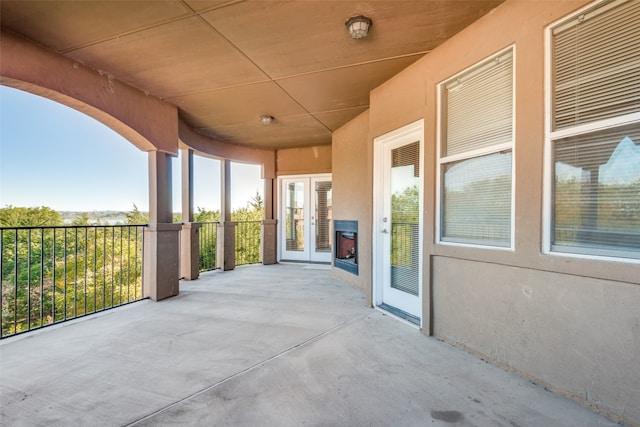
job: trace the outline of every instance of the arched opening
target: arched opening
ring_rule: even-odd
[[[136,209],[141,212],[148,212],[149,204],[147,162],[147,154],[132,144],[118,133],[86,114],[52,100],[17,89],[0,85],[0,96],[2,103],[1,125],[2,163],[1,204],[24,207],[46,206],[62,213],[66,223],[71,222],[83,212],[90,223],[105,223],[128,222],[125,213]]]

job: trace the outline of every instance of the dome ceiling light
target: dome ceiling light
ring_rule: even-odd
[[[372,25],[372,20],[365,16],[361,15],[357,15],[349,18],[345,23],[345,25],[350,35],[354,39],[361,39],[367,36],[369,30]]]

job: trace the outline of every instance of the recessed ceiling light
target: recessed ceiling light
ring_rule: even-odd
[[[273,122],[274,118],[273,116],[269,115],[263,115],[259,117],[261,124],[267,126],[271,124]]]

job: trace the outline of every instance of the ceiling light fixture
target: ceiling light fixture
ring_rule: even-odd
[[[262,125],[267,126],[271,124],[273,122],[274,118],[273,116],[269,115],[264,115],[260,116],[260,121]]]
[[[366,37],[370,28],[372,24],[372,20],[368,17],[361,15],[350,17],[345,23],[345,25],[350,35],[354,39],[360,39]]]

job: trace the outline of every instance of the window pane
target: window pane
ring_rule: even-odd
[[[512,153],[508,151],[465,160],[444,165],[444,182],[442,236],[442,241],[475,243],[509,247],[511,243]]]
[[[576,252],[576,248],[582,248],[579,252],[640,258],[640,124],[636,124],[562,139],[554,141],[555,160],[554,217],[552,240],[553,249]]]

